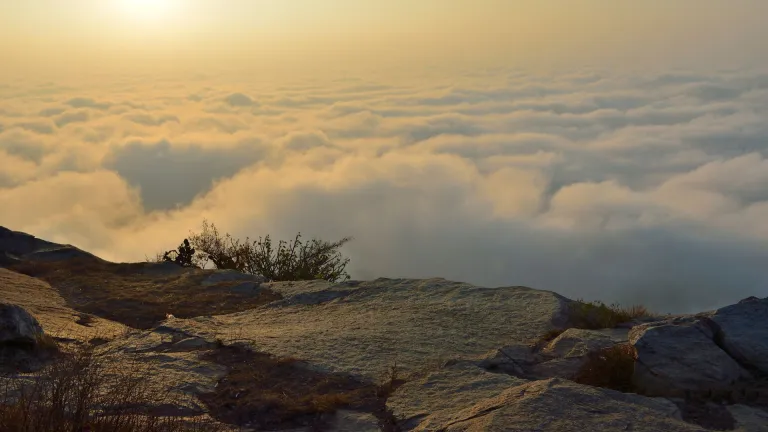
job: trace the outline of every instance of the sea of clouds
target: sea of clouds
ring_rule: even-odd
[[[238,238],[265,236],[290,240],[296,233],[331,240],[354,236],[344,250],[353,279],[442,277],[487,286],[524,285],[558,292],[568,297],[643,304],[659,312],[690,312],[718,307],[751,295],[768,296],[768,74],[742,71],[701,74],[680,72],[636,75],[592,71],[547,75],[505,70],[488,71],[387,81],[356,78],[276,82],[255,76],[235,81],[203,76],[165,80],[137,76],[67,85],[21,80],[0,85],[0,225],[85,249],[112,261],[136,261],[176,246],[191,230],[199,231],[204,217]]]

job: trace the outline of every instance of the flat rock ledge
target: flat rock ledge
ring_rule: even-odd
[[[110,374],[139,369],[156,393],[168,396],[150,408],[191,419],[205,417],[219,430],[258,430],[311,431],[318,427],[288,420],[273,427],[260,426],[258,415],[235,425],[231,415],[212,409],[211,395],[233,392],[215,406],[233,405],[251,382],[239,362],[255,366],[265,378],[280,378],[287,387],[331,381],[356,391],[376,389],[378,399],[340,405],[322,418],[324,430],[341,432],[394,431],[673,431],[733,430],[743,432],[768,432],[768,300],[753,297],[717,310],[698,314],[640,319],[607,329],[576,329],[569,308],[573,301],[552,292],[517,286],[488,288],[442,279],[386,279],[332,283],[317,281],[267,283],[261,278],[235,272],[186,269],[167,264],[111,264],[69,245],[60,245],[0,227],[0,298],[0,345],[18,350],[34,347],[48,337],[60,346],[89,345]],[[242,304],[216,310],[194,309],[182,301],[164,303],[161,318],[148,314],[138,295],[125,304],[114,302],[101,309],[85,310],[98,293],[90,286],[78,286],[74,277],[92,264],[104,272],[106,283],[119,283],[121,290],[140,292],[150,283],[170,296],[192,292],[207,296],[227,296]],[[77,261],[72,280],[17,273],[13,269],[30,262],[33,268],[62,269]],[[130,313],[109,315],[111,307],[148,315],[150,325],[133,326]],[[31,366],[28,372],[16,370],[1,380],[32,381],[38,372]],[[234,352],[239,361],[223,361],[215,353]]]

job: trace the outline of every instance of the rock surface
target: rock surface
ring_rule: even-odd
[[[388,401],[388,406],[397,418],[402,419],[401,426],[406,430],[439,430],[451,422],[456,413],[491,397],[497,396],[510,388],[527,383],[525,379],[517,378],[504,374],[492,374],[470,363],[464,362],[434,370],[404,384]]]
[[[768,412],[748,406],[740,404],[736,404],[728,407],[728,410],[736,422],[739,426],[737,430],[747,432],[768,432]]]
[[[686,423],[680,417],[679,409],[671,402],[662,398],[651,398],[581,385],[558,378],[535,381],[508,388],[491,397],[486,398],[464,409],[452,412],[437,424],[424,424],[410,430],[415,431],[527,431],[572,432],[581,431],[704,432],[704,428]]]
[[[35,318],[20,306],[6,303],[0,303],[0,369],[18,370],[26,372],[39,370],[51,357],[55,350],[55,346],[44,333],[42,327]]]
[[[111,339],[123,333],[126,329],[124,325],[95,316],[82,314],[69,307],[60,292],[42,280],[0,268],[0,301],[21,306],[38,320],[46,333],[56,338],[75,339],[85,341],[95,337]]]
[[[57,248],[63,246],[54,243],[39,239],[29,234],[13,231],[0,226],[0,251],[11,256],[22,257],[33,252],[49,248]]]
[[[654,394],[663,394],[677,390],[694,390],[710,388],[725,388],[742,379],[747,379],[751,377],[750,373],[715,343],[715,334],[706,317],[687,317],[640,325],[630,330],[629,340],[635,347],[637,354],[634,379],[635,385],[645,393]]]
[[[347,372],[376,381],[395,363],[404,373],[417,371],[433,363],[456,358],[474,357],[510,343],[532,339],[566,321],[563,312],[566,299],[553,293],[521,287],[488,289],[442,279],[415,280],[395,279],[378,279],[373,281],[332,284],[325,282],[266,283],[270,289],[282,294],[285,298],[266,307],[227,315],[168,321],[165,325],[178,331],[208,339],[236,340],[245,339],[260,350],[280,356],[301,358],[325,370],[336,372]]]
[[[95,258],[95,256],[87,252],[81,250],[71,245],[62,245],[39,239],[29,234],[13,231],[0,226],[0,265],[19,260],[64,260],[82,257]]]
[[[768,318],[768,298],[758,299],[753,297],[742,301],[736,304],[719,309],[712,315],[711,320],[716,326],[715,340],[718,345],[737,361],[743,364],[748,364],[762,374],[768,374]]]
[[[23,345],[34,345],[43,334],[43,329],[36,319],[20,306],[12,304],[0,303],[0,345],[16,344]]]
[[[594,330],[570,328],[551,341],[538,353],[537,360],[529,369],[533,376],[540,379],[558,377],[569,379],[573,379],[588,359],[589,354],[618,344],[627,342],[629,330],[624,328]]]
[[[762,392],[768,354],[768,299],[751,299],[711,312],[693,315],[637,320],[613,329],[575,329],[568,313],[571,301],[557,294],[524,287],[485,288],[441,279],[381,279],[333,284],[320,281],[267,283],[261,278],[236,272],[187,269],[170,264],[109,264],[109,271],[85,282],[120,283],[118,292],[162,290],[165,296],[202,296],[207,300],[196,309],[176,301],[179,310],[162,310],[160,323],[132,329],[126,314],[105,318],[115,306],[139,314],[149,307],[140,297],[116,299],[103,308],[84,311],[104,287],[84,286],[66,278],[33,277],[0,268],[0,302],[24,308],[37,323],[21,318],[7,321],[30,324],[13,331],[0,331],[0,341],[15,334],[33,337],[44,330],[61,344],[90,345],[110,374],[138,370],[162,399],[146,401],[147,408],[190,418],[211,415],[221,422],[226,413],[212,411],[207,398],[232,382],[235,392],[223,406],[237,404],[241,394],[259,394],[262,388],[247,388],[249,375],[233,376],[239,362],[225,362],[210,354],[232,346],[248,346],[253,356],[265,356],[297,365],[304,380],[348,375],[356,383],[377,385],[381,405],[350,404],[324,417],[325,430],[338,432],[409,431],[706,431],[720,424],[741,432],[765,432],[768,421],[768,398]],[[53,261],[57,271],[76,261],[105,262],[72,246],[55,244],[0,227],[0,267]],[[631,342],[637,357],[633,373],[637,395],[576,383],[575,376],[600,350]],[[267,302],[251,302],[231,313],[220,313],[219,292],[244,303],[268,292]],[[730,383],[737,382],[742,396],[714,400],[712,389],[727,391]],[[313,427],[285,423],[279,430],[309,432]],[[562,332],[543,343],[532,343],[543,335],[557,329]],[[285,385],[299,385],[291,371],[280,378]],[[218,424],[217,430],[238,430],[235,425]],[[180,310],[200,312],[180,319]],[[32,375],[21,375],[9,379],[30,380]],[[8,316],[22,316],[14,307]],[[73,276],[89,267],[76,267]]]

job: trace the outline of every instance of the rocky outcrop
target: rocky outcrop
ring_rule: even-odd
[[[760,374],[768,375],[768,298],[762,299],[751,297],[736,304],[719,309],[710,317],[714,333],[714,342],[735,360]]]
[[[0,226],[0,252],[13,256],[21,257],[39,250],[62,247],[60,245],[37,238],[29,234],[13,231]]]
[[[279,421],[268,428],[307,432],[319,426],[310,424],[317,414],[327,431],[613,431],[704,431],[716,427],[743,432],[764,432],[768,413],[768,398],[761,396],[768,357],[768,299],[749,299],[718,310],[695,315],[635,320],[610,329],[577,329],[570,314],[572,301],[555,293],[523,287],[486,288],[442,279],[384,279],[331,283],[320,281],[266,283],[263,278],[236,272],[182,268],[172,264],[109,264],[71,246],[57,245],[21,233],[0,229],[0,268],[0,294],[0,301],[9,305],[8,322],[19,324],[0,333],[1,340],[30,341],[45,331],[63,345],[90,346],[108,372],[139,371],[162,400],[146,401],[146,409],[192,418],[209,415],[222,422],[253,429],[254,411],[265,417],[279,411],[304,413],[289,402],[313,395],[310,406],[337,408],[301,417],[308,421]],[[631,354],[628,381],[633,391],[622,392],[585,384],[582,373],[599,354],[619,345]],[[236,407],[242,407],[250,420],[237,420]],[[271,392],[274,397],[261,402],[258,395]],[[328,393],[340,388],[347,392],[339,395]],[[132,318],[147,318],[138,326]],[[69,273],[66,266],[77,261]],[[121,294],[112,298],[103,293]]]
[[[441,373],[439,378],[433,375],[426,380],[407,385],[391,399],[390,405],[404,417],[404,430],[417,431],[637,431],[656,432],[660,431],[703,432],[704,428],[683,422],[677,405],[664,398],[651,398],[581,385],[559,378],[526,382],[511,380],[502,383],[500,379],[490,382],[482,376],[472,376],[460,370]]]
[[[634,382],[639,390],[651,394],[668,394],[672,392],[726,389],[738,383],[767,376],[768,370],[768,299],[750,298],[733,305],[722,308],[712,312],[660,321],[636,326],[630,331],[629,338],[637,352]]]
[[[714,342],[715,334],[706,317],[688,317],[641,325],[630,330],[629,340],[634,346],[637,353],[634,380],[635,385],[646,394],[668,394],[673,391],[715,388],[725,388],[740,380],[751,378],[751,374]]]
[[[56,344],[43,331],[42,327],[36,319],[20,306],[6,303],[0,303],[0,368],[28,372],[40,369],[46,361],[50,359],[56,350]]]
[[[396,417],[401,420],[400,426],[405,430],[440,430],[452,421],[456,413],[490,398],[501,394],[508,389],[525,384],[528,380],[504,374],[489,373],[470,362],[459,362],[437,367],[421,376],[406,383],[388,400],[388,406]]]
[[[560,324],[567,299],[550,292],[521,287],[489,289],[441,279],[416,280],[398,279],[379,279],[372,281],[333,284],[321,281],[269,283],[264,285],[285,298],[265,307],[227,315],[173,320],[164,324],[178,331],[208,339],[246,340],[260,350],[280,356],[301,358],[322,369],[332,372],[348,372],[368,380],[378,380],[395,364],[404,373],[416,372],[435,363],[452,359],[476,357],[513,342],[532,339]]]
[[[52,287],[47,283],[39,279],[14,272],[0,267],[0,301],[21,306],[31,315],[35,317],[49,335],[55,338],[87,340],[97,337],[111,339],[125,333],[126,326],[94,315],[83,314],[71,308],[58,290]]]
[[[0,303],[0,345],[20,345],[18,346],[34,345],[43,334],[43,330],[38,321],[20,306],[4,303]]]
[[[0,226],[0,266],[7,265],[24,260],[47,260],[51,261],[64,260],[78,258],[99,259],[87,252],[81,250],[71,245],[62,245],[46,241],[25,233],[13,231]]]
[[[621,328],[615,329],[602,329],[594,330],[569,328],[546,345],[538,352],[536,362],[529,369],[531,374],[539,379],[557,377],[573,379],[588,360],[590,354],[598,351],[628,341],[628,329]]]

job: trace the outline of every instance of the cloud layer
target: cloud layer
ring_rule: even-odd
[[[98,87],[30,83],[0,88],[0,225],[84,248],[111,260],[132,261],[175,246],[206,217],[235,236],[292,238],[296,232],[331,240],[350,235],[356,239],[345,247],[353,277],[443,277],[487,286],[524,285],[556,291],[569,297],[644,304],[662,312],[694,311],[721,306],[751,295],[768,296],[768,92],[768,75],[744,71],[705,75],[686,73],[634,76],[595,71],[549,76],[499,70],[425,81],[373,82],[356,79],[261,86],[212,78],[169,81],[125,80]]]

